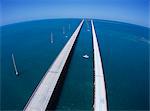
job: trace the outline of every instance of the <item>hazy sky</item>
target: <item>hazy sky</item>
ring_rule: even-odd
[[[2,19],[1,24],[6,24],[23,21],[40,19],[55,18],[93,18],[109,20],[121,21],[140,25],[147,26],[148,26],[149,14],[149,10],[150,10],[149,6],[149,2],[150,0],[1,0],[1,13]]]

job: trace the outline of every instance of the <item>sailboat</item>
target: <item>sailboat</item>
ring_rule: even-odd
[[[20,74],[18,73],[15,61],[14,55],[12,53],[12,57],[13,65],[15,70],[15,74],[18,75]]]
[[[53,33],[51,31],[51,43],[53,43]]]

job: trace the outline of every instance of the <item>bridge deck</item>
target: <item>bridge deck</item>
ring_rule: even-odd
[[[101,57],[99,49],[98,42],[96,37],[96,33],[94,27],[93,21],[91,21],[92,27],[93,41],[94,57],[94,111],[107,111],[107,106],[106,93],[105,84],[103,71]]]
[[[41,81],[32,95],[29,100],[27,104],[24,109],[26,111],[34,110],[37,111],[41,111],[45,110],[53,93],[55,87],[60,76],[66,62],[68,58],[73,46],[76,39],[81,28],[84,21],[83,19],[82,21],[77,28],[69,40],[61,51],[60,53],[55,60],[51,67],[50,67]]]

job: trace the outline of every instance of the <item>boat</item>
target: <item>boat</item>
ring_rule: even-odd
[[[53,43],[53,33],[51,31],[51,43]]]
[[[83,58],[88,59],[90,57],[87,55],[83,55]]]
[[[18,77],[19,74],[17,70],[17,69],[14,56],[12,52],[12,59],[15,71],[15,73]]]

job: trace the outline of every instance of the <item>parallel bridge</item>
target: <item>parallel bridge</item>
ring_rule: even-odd
[[[92,27],[93,42],[94,56],[94,111],[107,111],[107,106],[106,91],[105,87],[104,74],[102,65],[102,61],[99,49],[98,42],[96,36],[96,34],[93,21],[91,21]]]
[[[27,104],[24,109],[26,111],[42,111],[46,110],[46,108],[51,98],[55,88],[58,80],[64,67],[67,60],[75,42],[75,40],[76,40],[81,29],[82,25],[84,21],[83,19],[69,40],[59,54],[52,65],[48,70],[39,84],[30,98]]]
[[[24,109],[26,111],[42,111],[46,110],[48,104],[51,99],[58,81],[65,66],[65,62],[66,63],[73,48],[75,42],[77,38],[83,24],[84,20],[83,19],[69,40],[61,51],[57,57],[54,62],[48,70],[30,98]],[[103,70],[101,57],[97,39],[93,21],[91,21],[92,27],[93,44],[94,54],[94,111],[107,111],[107,107],[106,90],[105,86],[104,75]]]

